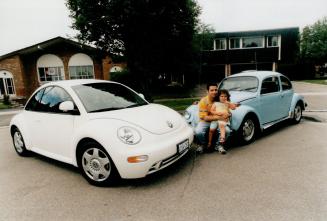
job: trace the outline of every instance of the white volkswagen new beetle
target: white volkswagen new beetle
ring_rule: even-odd
[[[148,103],[144,98],[131,89],[119,83],[100,80],[67,80],[48,83],[37,89],[28,101],[23,111],[11,120],[10,129],[15,149],[20,156],[25,156],[31,151],[79,167],[83,176],[93,185],[105,185],[110,184],[118,178],[140,178],[164,168],[178,160],[187,153],[193,140],[193,131],[181,115],[169,108],[161,105]]]

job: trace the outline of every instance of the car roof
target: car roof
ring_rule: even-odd
[[[283,75],[277,72],[271,71],[264,71],[248,70],[250,71],[245,71],[235,74],[232,75],[227,77],[228,78],[232,77],[247,76],[251,76],[256,77],[260,79],[262,79],[269,76],[278,76]]]
[[[85,84],[96,83],[118,83],[116,82],[104,80],[92,79],[77,79],[75,80],[63,80],[51,82],[49,82],[43,85],[43,87],[50,86],[54,86],[54,85],[58,86],[67,87],[71,87],[77,85]]]

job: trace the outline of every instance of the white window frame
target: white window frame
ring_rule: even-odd
[[[3,83],[5,94],[7,94],[13,96],[17,95],[16,94],[16,92],[13,76],[10,72],[6,71],[0,71],[0,77],[3,81],[0,83],[4,82]],[[9,87],[11,87],[11,88],[13,92],[14,93],[9,94]],[[8,78],[11,83],[11,85],[8,85],[7,80]],[[1,92],[0,90],[0,97],[3,97],[4,93],[3,95]]]
[[[74,54],[70,59],[68,63],[68,67],[69,77],[71,79],[94,79],[95,77],[95,73],[94,66],[92,58],[88,55],[83,53],[76,53],[78,54]]]
[[[63,63],[61,59],[57,56],[53,54],[45,54],[40,57],[37,62],[37,69],[38,79],[41,84],[43,84],[49,82],[61,80],[65,80],[65,76]],[[43,69],[44,75],[44,81],[41,77],[40,73],[40,69]]]
[[[242,38],[240,37],[232,37],[230,38],[229,39],[229,49],[234,50],[242,49]],[[239,39],[239,46],[237,49],[236,47],[234,48],[230,47],[232,46],[231,41],[232,40],[234,39]]]
[[[280,46],[280,42],[281,36],[279,35],[268,35],[266,38],[267,45],[266,43],[267,47],[267,48],[271,48],[278,47]],[[270,45],[269,44],[269,39],[268,41],[269,37],[277,37],[277,45],[276,46]]]
[[[214,42],[214,50],[226,50],[227,48],[227,42],[226,38],[217,38],[219,39],[215,39]],[[224,47],[222,48],[218,47],[221,45],[221,41]]]
[[[94,69],[92,65],[80,65],[78,66],[69,66],[69,73],[70,79],[94,79]],[[83,69],[85,69],[85,73],[84,71]]]

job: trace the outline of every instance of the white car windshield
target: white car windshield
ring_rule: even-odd
[[[84,106],[87,112],[91,113],[94,112],[98,112],[107,111],[135,107],[149,104],[147,102],[134,92],[122,85],[115,83],[91,83],[87,84],[75,86],[72,87],[80,99]]]
[[[255,77],[247,76],[244,76],[240,77],[232,77],[224,79],[221,83],[219,87],[219,89],[225,89],[229,91],[241,91],[256,92],[258,88],[258,79]]]

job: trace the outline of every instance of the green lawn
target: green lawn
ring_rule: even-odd
[[[314,79],[310,80],[303,80],[303,82],[312,83],[316,84],[320,84],[327,85],[327,79]]]
[[[186,109],[189,106],[195,101],[199,101],[201,99],[199,98],[178,98],[174,99],[168,99],[154,100],[154,103],[161,104],[169,107],[177,111],[181,111]]]
[[[10,105],[6,105],[0,102],[0,109],[6,109],[10,108]]]

